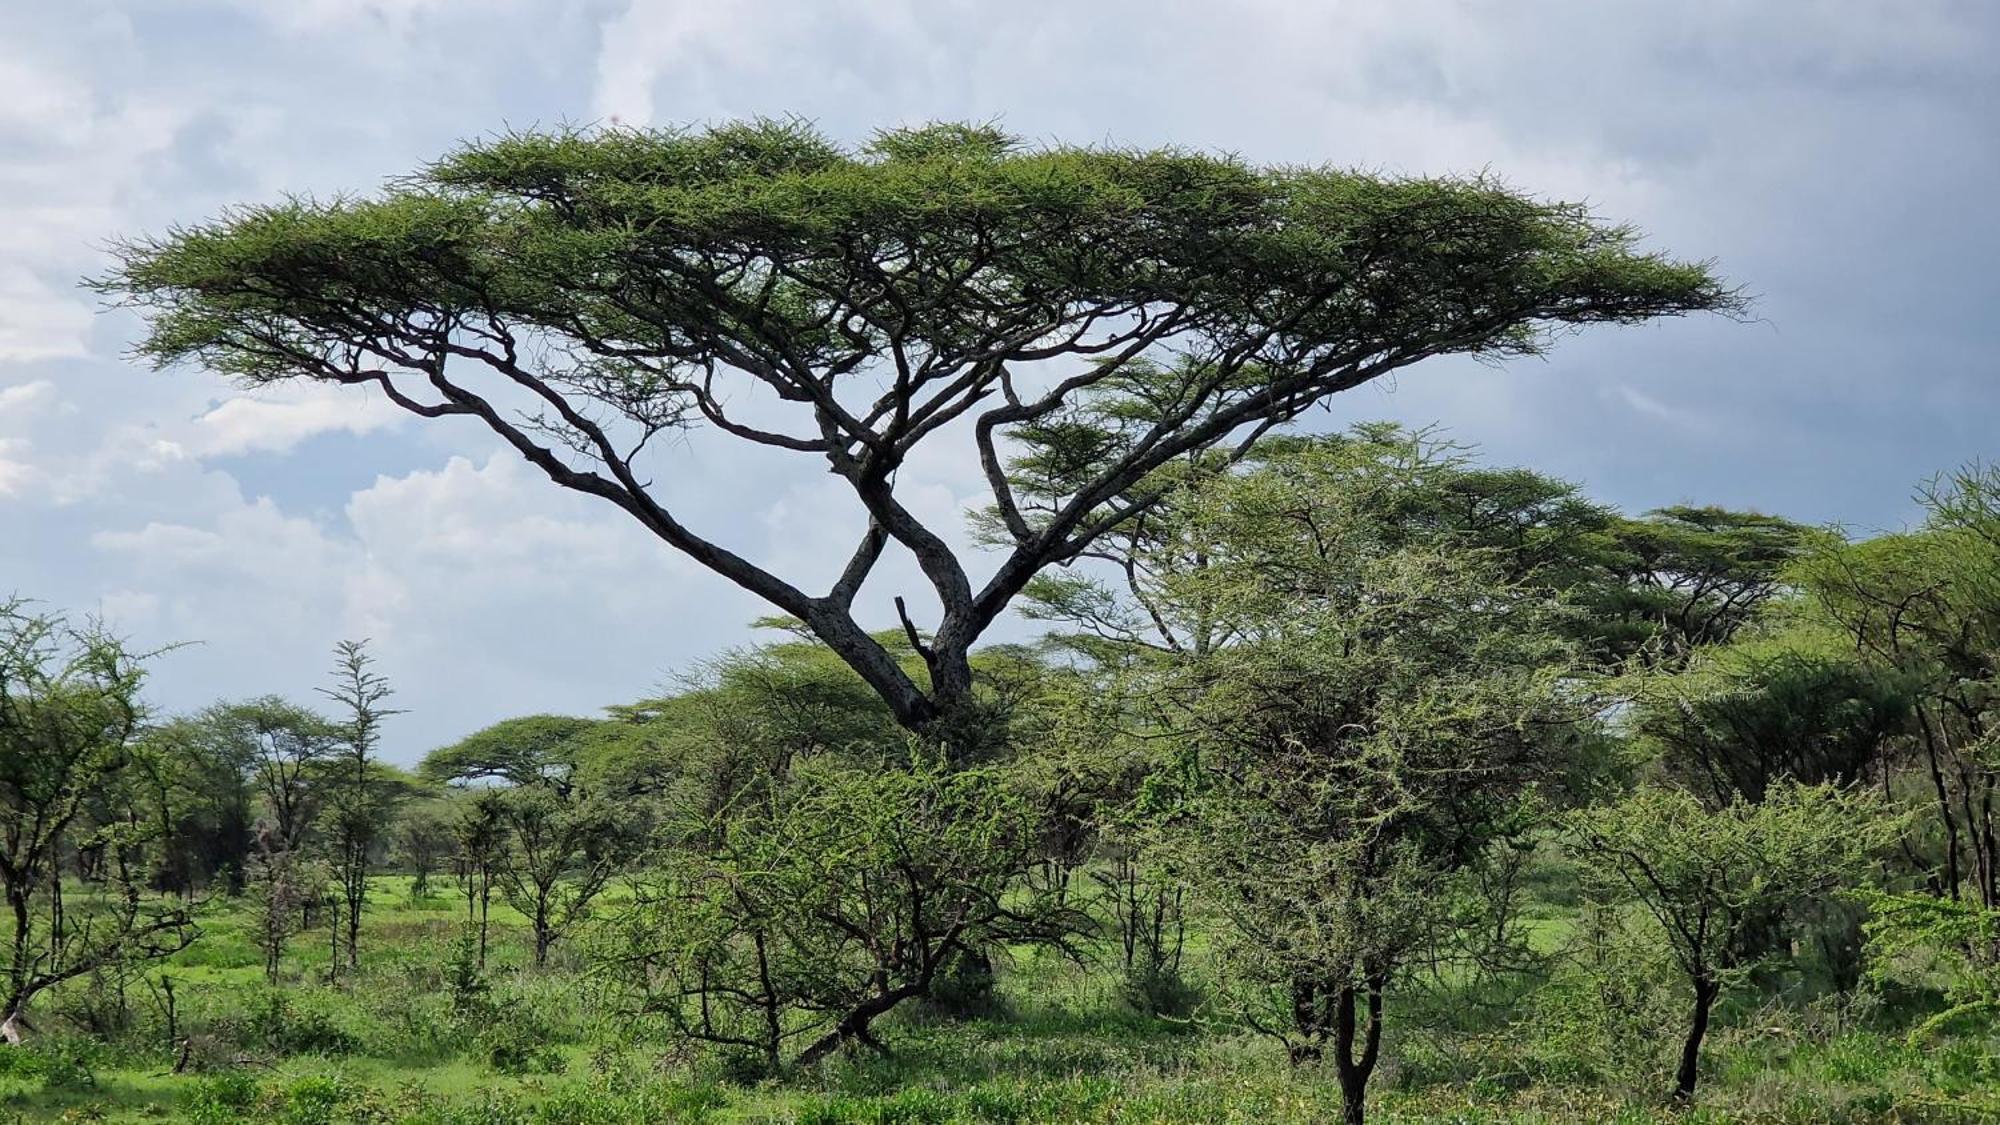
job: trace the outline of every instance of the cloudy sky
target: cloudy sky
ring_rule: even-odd
[[[0,0],[0,588],[108,619],[140,643],[199,642],[159,660],[152,696],[166,710],[267,692],[307,697],[338,637],[371,636],[404,706],[389,751],[404,762],[492,719],[541,709],[579,713],[643,694],[692,661],[748,638],[758,606],[588,500],[559,492],[472,425],[403,419],[359,393],[240,393],[201,372],[147,373],[123,359],[139,327],[77,289],[111,239],[293,192],[363,192],[471,135],[543,122],[693,123],[752,114],[805,116],[840,138],[932,119],[997,120],[1030,139],[1196,146],[1269,162],[1326,162],[1404,172],[1491,171],[1534,193],[1586,201],[1682,256],[1709,258],[1759,298],[1753,323],[1690,320],[1569,339],[1550,359],[1497,369],[1444,363],[1344,397],[1321,425],[1377,416],[1440,423],[1496,460],[1556,472],[1633,511],[1685,500],[1756,508],[1867,531],[1909,520],[1912,484],[1943,467],[1999,454],[2000,252],[2000,7],[1982,3],[1608,3],[1601,0],[1338,0],[1220,3],[718,0]],[[818,520],[832,496],[825,473],[738,462],[724,446],[689,443],[661,485],[701,529],[806,582],[823,583],[830,543]],[[938,455],[910,479],[923,510],[947,518],[979,496],[970,463]],[[867,595],[881,623],[897,574]]]

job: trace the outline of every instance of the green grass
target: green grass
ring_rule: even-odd
[[[1002,1016],[957,1022],[914,1008],[894,1014],[882,1029],[895,1053],[842,1057],[812,1072],[737,1082],[726,1058],[650,1035],[583,966],[578,949],[561,946],[547,972],[530,969],[522,919],[496,904],[489,1011],[472,1025],[453,1016],[443,973],[464,916],[462,899],[412,900],[404,877],[378,880],[363,939],[364,969],[330,984],[324,927],[298,935],[289,952],[281,1003],[267,987],[241,904],[219,901],[202,917],[203,939],[146,975],[174,979],[179,1031],[194,1043],[182,1074],[153,990],[129,979],[121,1010],[112,983],[82,984],[38,1004],[39,1036],[25,1049],[0,1052],[0,1114],[22,1120],[337,1122],[714,1122],[718,1123],[1223,1122],[1300,1125],[1337,1119],[1339,1099],[1331,1074],[1288,1068],[1276,1047],[1217,1020],[1154,1020],[1125,1007],[1109,969],[1021,953],[1001,965]],[[1574,981],[1475,983],[1450,972],[1392,993],[1387,1057],[1373,1087],[1372,1122],[1753,1122],[1794,1123],[2000,1121],[2000,1039],[1988,1032],[1912,1047],[1892,1011],[1824,1000],[1735,1007],[1712,1038],[1697,1110],[1676,1114],[1660,1099],[1679,1009],[1669,983],[1658,1011],[1608,1012]],[[1531,921],[1532,946],[1550,953],[1572,937],[1576,920],[1565,906],[1544,903]],[[96,1038],[79,1032],[87,1009],[116,1025]]]

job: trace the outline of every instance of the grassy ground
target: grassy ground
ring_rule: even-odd
[[[519,917],[500,909],[486,1005],[473,1021],[453,1016],[446,974],[464,907],[451,896],[413,901],[406,879],[381,879],[364,935],[364,972],[330,986],[323,928],[294,940],[283,998],[269,991],[242,913],[226,904],[209,914],[203,940],[142,980],[82,987],[41,1006],[39,1039],[27,1050],[0,1052],[0,1111],[22,1120],[557,1122],[681,1121],[758,1123],[1191,1122],[1316,1123],[1338,1118],[1338,1094],[1330,1076],[1287,1068],[1272,1045],[1219,1026],[1146,1018],[1121,1002],[1114,974],[1049,958],[1020,957],[1002,966],[1003,1011],[979,1020],[951,1020],[918,1010],[897,1014],[885,1029],[895,1054],[841,1059],[812,1073],[757,1080],[720,1059],[650,1037],[567,949],[545,973],[527,969]],[[1668,989],[1634,990],[1661,999],[1658,1012],[1551,984],[1533,992],[1447,980],[1411,986],[1391,1000],[1392,1037],[1370,1120],[1389,1122],[1749,1121],[1820,1122],[2000,1121],[2000,1044],[1987,1029],[1914,1048],[1890,1009],[1824,1001],[1735,1010],[1714,1037],[1697,1110],[1674,1114],[1660,1100],[1674,1014]],[[1552,950],[1567,937],[1574,920],[1552,908],[1536,923],[1536,945]],[[180,1074],[157,978],[174,981],[174,1031],[194,1044]]]

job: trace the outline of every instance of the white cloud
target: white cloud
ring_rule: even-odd
[[[53,69],[26,55],[0,54],[0,135],[18,143],[73,143],[81,139],[80,129],[92,114],[90,86],[75,74]]]
[[[84,355],[92,318],[88,306],[77,297],[64,296],[24,266],[0,263],[0,364]]]
[[[455,7],[476,8],[481,6],[472,0],[285,0],[276,4],[265,0],[233,0],[246,15],[262,20],[287,33],[299,34],[325,31],[331,29],[389,30],[406,31],[412,22],[424,16]]]
[[[55,389],[53,382],[44,379],[0,388],[0,416],[9,412],[24,413],[38,403],[52,400]]]
[[[149,628],[157,623],[161,607],[161,598],[156,594],[138,590],[121,589],[107,592],[99,600],[96,616],[120,629]]]
[[[14,496],[22,493],[38,479],[38,472],[30,462],[13,454],[24,452],[24,443],[17,439],[0,439],[0,496]]]
[[[751,5],[717,4],[630,4],[623,14],[605,25],[592,106],[598,118],[639,126],[668,123],[656,121],[655,87],[662,73],[688,72],[702,66],[700,56],[709,54],[740,62],[752,53],[756,21]]]
[[[745,622],[758,611],[609,507],[557,489],[511,453],[496,453],[479,462],[455,456],[439,469],[382,477],[352,495],[341,519],[315,520],[287,513],[271,498],[220,500],[199,518],[95,532],[90,541],[123,584],[98,598],[119,626],[142,630],[150,642],[196,638],[204,643],[162,666],[168,685],[204,665],[227,667],[229,680],[211,691],[248,692],[275,668],[287,668],[287,682],[311,681],[334,638],[368,637],[424,716],[411,722],[420,740],[463,730],[497,705],[486,693],[492,683],[506,683],[503,696],[533,706],[577,709],[636,696],[660,681],[667,669],[710,652],[712,637]],[[523,650],[540,653],[545,663],[518,659]],[[615,653],[622,666],[608,670],[600,661]]]
[[[408,416],[385,399],[366,390],[310,383],[289,383],[226,400],[193,420],[185,440],[174,443],[192,457],[230,456],[253,452],[282,452],[313,436],[334,432],[366,434],[401,422]]]

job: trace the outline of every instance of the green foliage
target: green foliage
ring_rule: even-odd
[[[349,968],[357,967],[372,855],[403,793],[385,777],[376,758],[382,721],[397,713],[384,704],[393,692],[385,678],[375,671],[364,641],[343,641],[336,645],[332,685],[320,691],[341,710],[334,727],[337,751],[327,760],[324,780],[325,802],[322,812],[328,868],[338,889],[339,904],[344,908],[346,960]]]
[[[1950,896],[1970,896],[1989,908],[2000,907],[2000,824],[1996,824],[2000,749],[2000,469],[1974,466],[1932,483],[1922,496],[1928,515],[1920,530],[1821,548],[1799,564],[1793,577],[1809,594],[1811,607],[1874,672],[1901,685],[1910,697],[1915,761],[1938,839],[1926,857],[1924,879]]]
[[[501,1011],[478,1032],[476,1042],[487,1064],[495,1071],[506,1075],[557,1074],[565,1069],[566,1061],[561,1053],[546,1041],[546,1031],[514,1007]]]
[[[1185,746],[1185,792],[1163,823],[1206,904],[1229,923],[1222,941],[1230,994],[1254,1024],[1315,1055],[1335,1032],[1338,1011],[1364,985],[1375,992],[1430,939],[1451,873],[1512,825],[1512,813],[1544,768],[1543,727],[1582,718],[1560,687],[1570,659],[1559,608],[1545,589],[1511,582],[1486,554],[1414,535],[1408,525],[1382,519],[1369,483],[1382,464],[1371,449],[1335,444],[1302,448],[1242,476],[1213,478],[1180,504],[1206,563],[1171,575],[1161,586],[1166,602],[1232,640],[1172,667],[1157,689],[1164,722]]]
[[[451,955],[445,966],[444,977],[453,1016],[461,1020],[474,1020],[488,1012],[488,998],[491,988],[485,978],[481,961],[480,942],[474,931],[467,927],[451,945]]]
[[[794,619],[777,642],[732,653],[607,719],[504,722],[433,757],[431,790],[369,760],[383,687],[351,648],[343,723],[264,699],[149,726],[132,657],[103,634],[13,608],[0,689],[0,859],[45,849],[41,865],[7,869],[7,937],[41,995],[24,1046],[0,1049],[0,1100],[28,1115],[246,1121],[1352,1121],[1975,1121],[2000,1116],[2000,911],[1987,898],[2000,554],[2000,476],[1972,469],[1935,486],[1922,529],[1847,546],[1768,517],[1685,508],[1630,522],[1535,473],[1488,470],[1430,435],[1367,426],[1333,438],[1279,437],[1240,457],[1192,455],[1133,484],[1145,511],[1035,591],[1034,608],[1064,631],[1050,645],[982,649],[967,697],[913,738],[877,683]],[[329,926],[311,856],[351,844],[343,790],[420,797],[379,821],[357,868],[372,934],[370,961],[333,977]],[[1047,420],[1016,470],[1048,518],[1149,409],[1134,398]],[[972,166],[1014,158],[999,136],[944,128],[885,138],[868,160]],[[936,673],[939,637],[911,626],[869,640],[911,678]],[[467,908],[414,889],[447,856]],[[1179,376],[1129,367],[1104,386],[1135,397]],[[245,856],[248,895],[178,898],[205,884],[228,889],[231,848]],[[715,159],[770,159],[790,134],[749,138]],[[169,959],[172,989],[144,964]]]
[[[338,1056],[354,1053],[361,1045],[356,1036],[339,1025],[331,1013],[316,1007],[303,1007],[283,992],[271,989],[250,1005],[247,1023],[249,1032],[267,1048],[281,1054],[311,1054]]]
[[[370,313],[407,318],[433,307],[498,308],[532,323],[566,313],[629,332],[632,316],[592,297],[617,287],[583,272],[612,269],[661,288],[646,311],[697,341],[730,307],[654,266],[667,255],[754,254],[801,265],[784,273],[775,328],[823,356],[839,355],[839,337],[810,323],[819,312],[803,282],[813,272],[837,286],[896,245],[925,247],[924,267],[902,283],[934,303],[957,296],[946,264],[971,259],[986,267],[965,289],[1020,301],[1054,286],[1120,303],[1144,293],[1171,293],[1249,325],[1268,318],[1246,305],[1253,291],[1286,300],[1299,337],[1338,340],[1407,334],[1418,322],[1458,350],[1531,351],[1539,340],[1521,320],[1631,320],[1687,308],[1728,307],[1732,297],[1700,267],[1634,251],[1631,231],[1594,223],[1582,207],[1538,202],[1481,180],[1398,180],[1326,169],[1259,170],[1229,159],[1165,151],[1022,147],[990,130],[957,126],[882,135],[866,153],[848,153],[794,123],[751,122],[697,133],[674,130],[520,133],[466,145],[378,197],[245,208],[157,240],[135,242],[106,286],[146,302],[157,315],[147,350],[165,361],[188,357],[255,378],[305,373],[282,349],[345,333],[299,298],[354,301]],[[1352,276],[1362,254],[1379,264],[1366,289],[1338,302],[1305,302],[1314,281]],[[947,317],[921,328],[942,344],[972,328]],[[1418,303],[1403,298],[1442,291],[1457,297]]]
[[[22,1080],[43,1090],[56,1091],[87,1089],[97,1085],[92,1069],[92,1055],[100,1053],[95,1042],[87,1037],[62,1036],[0,1051],[0,1076]]]
[[[933,996],[960,960],[1001,942],[1060,941],[1074,922],[1070,911],[1015,893],[1016,882],[1032,858],[1035,839],[1033,811],[994,770],[869,768],[816,759],[798,763],[783,786],[758,785],[759,798],[717,822],[705,850],[664,857],[655,876],[639,880],[636,908],[623,920],[614,956],[648,1010],[696,1040],[757,1052],[773,1067],[790,1043],[804,1041],[799,1057],[808,1063],[853,1040],[873,1044],[872,1022],[907,1001]]]
[[[244,1120],[257,1099],[258,1085],[255,1076],[236,1070],[202,1078],[182,1101],[181,1111],[191,1125],[225,1125]]]
[[[1858,895],[1870,912],[1864,926],[1874,977],[1884,982],[1906,977],[1940,986],[1947,1007],[1927,1017],[1910,1033],[1913,1040],[1928,1038],[1959,1021],[1989,1028],[2000,1022],[2000,911],[1971,902],[1916,894],[1896,894],[1865,890]]]
[[[75,628],[59,616],[35,613],[22,600],[0,600],[0,895],[4,895],[8,925],[0,960],[0,1035],[17,1042],[28,1028],[26,1008],[36,995],[67,982],[169,955],[193,941],[198,931],[185,904],[142,894],[143,873],[134,866],[159,834],[164,811],[159,789],[136,781],[142,706],[143,659],[95,624]],[[64,854],[70,847],[95,858],[102,890],[84,902],[66,906],[62,879]]]
[[[509,904],[529,918],[535,934],[535,964],[545,965],[551,946],[587,917],[592,906],[624,862],[632,847],[630,834],[609,802],[563,795],[565,790],[533,783],[493,796],[500,828],[506,835],[506,846],[500,851],[496,881]]]
[[[1716,999],[1741,980],[1758,945],[1747,938],[1777,913],[1817,896],[1825,896],[1863,870],[1867,859],[1893,842],[1902,827],[1868,791],[1784,781],[1768,789],[1757,804],[1738,798],[1718,809],[1709,809],[1683,790],[1644,788],[1620,802],[1579,810],[1568,821],[1586,885],[1602,901],[1636,900],[1651,914],[1693,994],[1693,1014],[1676,1077],[1676,1098],[1686,1102],[1695,1092],[1701,1050]]]
[[[338,736],[335,726],[319,714],[271,695],[237,703],[216,704],[187,722],[169,727],[216,759],[241,764],[263,799],[261,813],[278,835],[274,847],[296,852],[304,847],[331,788],[330,774]]]
[[[1769,789],[1760,803],[1739,799],[1713,811],[1682,790],[1643,788],[1620,802],[1577,811],[1568,822],[1587,888],[1602,901],[1631,897],[1654,916],[1682,968],[1693,976],[1739,969],[1741,927],[1754,923],[1763,911],[1827,893],[1860,870],[1871,855],[1892,843],[1901,828],[1872,793],[1833,786],[1783,782]]]
[[[1642,684],[1632,724],[1635,734],[1658,753],[1671,774],[1718,806],[1739,798],[1756,803],[1780,780],[1846,785],[1871,777],[1891,740],[1905,731],[1913,705],[1906,681],[1869,665],[1818,632],[1802,631],[1740,641],[1692,659],[1692,667],[1677,675],[1653,677]]]
[[[1647,663],[1674,667],[1705,646],[1727,642],[1765,606],[1786,591],[1785,574],[1793,562],[1839,541],[1836,535],[1775,516],[1710,507],[1674,506],[1612,524],[1603,561],[1615,580],[1600,584],[1588,597],[1594,618],[1601,622],[1607,656],[1643,658]]]
[[[504,720],[426,755],[420,768],[421,775],[437,783],[498,780],[517,786],[544,784],[567,790],[580,762],[579,743],[604,721],[549,715],[537,715]]]

